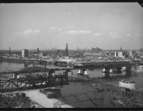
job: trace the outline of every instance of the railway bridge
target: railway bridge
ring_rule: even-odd
[[[89,68],[104,68],[105,69],[104,74],[105,72],[105,77],[110,77],[110,69],[116,68],[117,69],[117,73],[121,73],[121,71],[122,67],[126,67],[126,71],[125,69],[127,75],[130,75],[131,73],[131,67],[134,66],[135,66],[135,64],[128,61],[113,62],[91,62],[87,61],[85,62],[79,62],[74,64],[74,68],[80,69],[84,71]]]
[[[51,68],[35,67],[29,67],[22,69],[18,71],[8,72],[1,72],[0,75],[1,76],[0,81],[0,93],[9,92],[25,90],[36,89],[51,87],[59,86],[63,87],[63,85],[67,85],[69,84],[68,77],[68,70],[69,72],[70,68]],[[62,73],[57,75],[56,76],[54,72],[61,70],[66,70],[65,73]],[[7,75],[11,74],[13,76],[6,79],[1,79],[2,77],[2,75]]]

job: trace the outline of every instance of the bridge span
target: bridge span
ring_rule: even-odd
[[[117,68],[117,71],[120,72],[122,67],[126,67],[126,74],[131,74],[131,67],[135,65],[135,64],[129,62],[123,61],[125,62],[81,62],[77,64],[78,63],[73,64],[73,67],[68,67],[70,68],[65,67],[61,68],[52,68],[32,67],[28,67],[18,71],[8,72],[1,72],[0,74],[13,74],[13,78],[12,79],[4,80],[0,80],[0,92],[5,92],[14,91],[37,88],[41,87],[45,88],[46,87],[51,87],[64,85],[68,85],[69,81],[68,80],[68,72],[72,71],[70,70],[75,70],[80,69],[85,71],[87,69],[92,66],[94,68],[98,67],[103,68],[105,68],[105,77],[110,77],[110,69],[115,68]],[[32,73],[36,73],[34,72],[38,73],[39,72],[43,72],[43,76],[33,77],[19,78],[19,74],[21,74],[28,73],[29,75]],[[57,70],[62,70],[66,71],[62,74],[57,75],[53,75],[55,71],[59,71]]]
[[[125,69],[127,75],[130,75],[131,73],[131,67],[137,65],[128,61],[114,62],[95,62],[87,61],[85,62],[79,62],[74,64],[74,68],[81,69],[82,72],[86,70],[84,69],[93,68],[104,68],[105,69],[104,74],[105,72],[105,77],[110,77],[110,69],[116,68],[117,69],[117,73],[121,73],[121,71],[122,67],[126,67],[126,71]]]
[[[3,80],[0,76],[0,93],[9,92],[25,90],[35,89],[51,87],[67,85],[69,84],[67,71],[69,71],[69,68],[51,68],[35,67],[29,67],[22,69],[18,71],[8,72],[1,72],[0,75],[11,74],[12,74],[12,77],[3,78]],[[58,71],[59,70],[66,70],[66,72],[61,74],[55,75],[54,71]]]

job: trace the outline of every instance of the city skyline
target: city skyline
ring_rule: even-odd
[[[0,29],[1,27],[0,34],[0,50],[5,49],[9,49],[9,48],[18,50],[23,49],[50,49],[54,48],[61,49],[65,49],[65,44],[68,43],[70,49],[77,49],[77,47],[82,49],[86,48],[88,49],[92,47],[98,47],[102,49],[120,49],[121,46],[123,50],[126,49],[139,49],[143,48],[142,42],[143,40],[143,24],[142,20],[143,16],[143,10],[141,6],[137,3],[50,3],[24,4],[21,3],[17,4],[0,4]]]

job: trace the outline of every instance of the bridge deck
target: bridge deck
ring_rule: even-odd
[[[131,63],[127,61],[117,62],[96,62],[89,61],[85,62],[79,62],[74,65],[74,68],[86,67],[90,66],[95,67],[115,67],[120,66],[121,67],[128,66],[132,66],[136,64],[132,63]]]

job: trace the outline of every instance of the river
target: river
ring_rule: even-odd
[[[122,79],[132,80],[136,82],[136,88],[142,88],[143,90],[143,73],[132,72],[131,75],[132,76],[126,76],[124,71],[120,74],[112,74],[110,78],[108,78],[108,79],[104,77],[104,74],[102,74],[102,69],[95,69],[93,70],[88,70],[86,71],[90,74],[89,75],[92,79],[93,80],[98,77],[100,78],[100,81],[103,81],[107,83],[111,83],[117,85],[118,85],[118,82]],[[69,85],[62,86],[64,87],[60,89],[62,90],[61,91],[62,95],[76,94],[84,92],[91,90],[91,87],[89,86],[89,82],[70,82]],[[0,72],[9,71],[15,71],[23,68],[26,66],[22,63],[12,63],[4,62],[0,62]],[[74,107],[96,107],[90,102],[82,102],[80,103],[70,104]],[[105,100],[105,105],[111,107],[109,106],[113,106],[108,102],[107,103],[108,99],[108,96]],[[79,70],[74,70],[73,72],[76,76],[76,74],[78,71]]]

